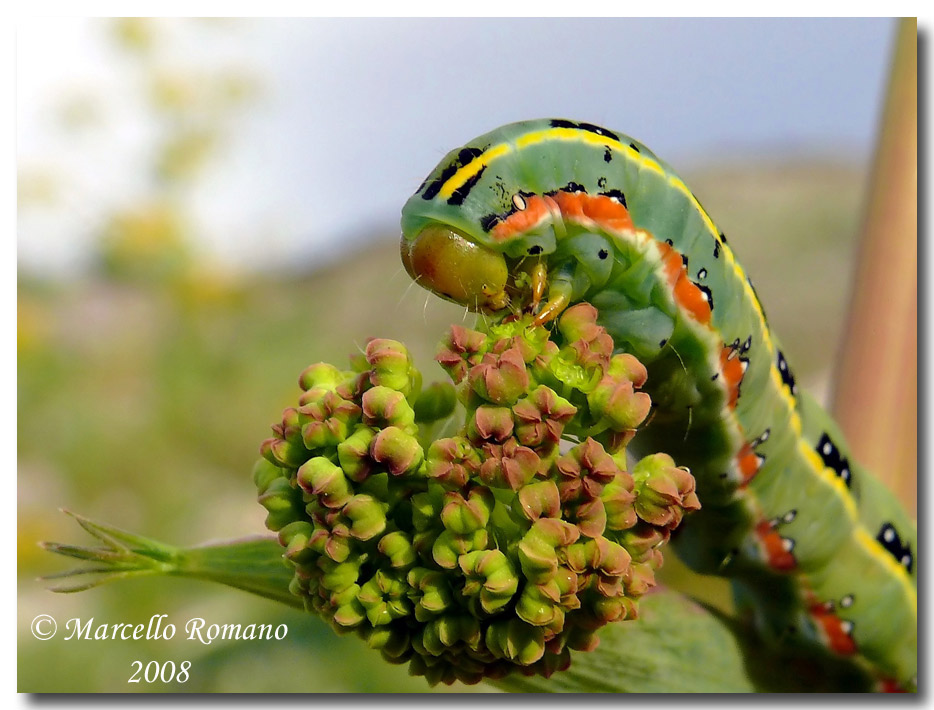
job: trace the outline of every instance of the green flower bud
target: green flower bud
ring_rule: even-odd
[[[330,393],[335,392],[335,390],[316,386],[306,391],[303,391],[298,400],[299,408],[306,407],[323,402],[324,398]],[[290,409],[286,409],[284,413],[283,419],[285,419],[285,413]]]
[[[558,328],[568,344],[568,349],[574,353],[577,364],[587,370],[605,370],[613,353],[613,341],[605,329],[597,324],[597,310],[589,304],[583,303],[568,308],[559,319]]]
[[[355,560],[339,563],[328,560],[321,560],[319,566],[323,573],[321,577],[321,586],[330,593],[335,594],[344,592],[349,589],[354,589],[354,596],[359,590],[358,580],[361,564],[361,560]]]
[[[546,328],[530,328],[531,318],[527,316],[523,319],[491,325],[489,329],[489,339],[493,341],[491,349],[495,352],[500,352],[508,348],[517,348],[526,364],[532,364],[554,345],[549,339],[550,333]]]
[[[626,593],[634,597],[641,596],[656,584],[653,564],[646,562],[631,565],[629,570],[623,580],[625,587]]]
[[[380,428],[391,426],[395,426],[414,433],[414,411],[402,392],[383,386],[375,386],[363,394],[362,398],[363,418],[364,422],[371,427]]]
[[[358,600],[366,610],[366,616],[370,623],[376,627],[387,624],[395,619],[407,616],[411,613],[411,607],[406,595],[408,588],[406,581],[380,569],[373,577],[362,586],[358,596]]]
[[[463,592],[466,596],[477,598],[482,611],[487,614],[494,614],[508,604],[518,589],[518,576],[505,554],[498,550],[483,550],[468,553],[460,556],[458,563],[466,578]]]
[[[546,583],[556,575],[559,562],[559,549],[563,553],[564,549],[578,539],[580,533],[576,527],[562,520],[550,518],[541,518],[535,521],[518,545],[518,555],[523,574],[531,582],[537,584]]]
[[[347,378],[347,373],[341,371],[332,365],[325,363],[319,363],[308,366],[302,373],[299,378],[299,385],[303,391],[307,391],[317,387],[327,390],[332,390]]]
[[[547,626],[557,623],[563,626],[564,616],[564,611],[560,606],[560,590],[555,580],[550,580],[545,584],[529,584],[524,588],[516,607],[516,613],[523,621],[534,626]]]
[[[357,597],[360,590],[359,585],[354,585],[340,593],[331,595],[330,600],[330,605],[334,610],[333,619],[335,623],[343,627],[352,628],[363,622],[366,617],[365,609]]]
[[[666,454],[658,453],[644,458],[637,463],[633,470],[636,496],[635,510],[639,518],[653,525],[666,527],[670,529],[679,526],[684,512],[700,509],[700,504],[694,490],[694,479],[686,469],[676,467],[671,457]]]
[[[632,476],[624,471],[617,471],[616,476],[603,489],[600,495],[606,515],[606,529],[617,531],[627,530],[635,525],[637,521],[637,516],[633,505],[636,497],[633,492],[634,484]]]
[[[423,451],[417,439],[395,426],[390,426],[379,431],[371,442],[369,454],[374,461],[383,464],[391,475],[398,476],[415,470],[423,460]]]
[[[426,456],[425,474],[448,489],[459,489],[465,487],[469,479],[479,471],[481,463],[479,454],[465,437],[454,437],[438,440],[432,443]]]
[[[569,506],[566,511],[567,518],[576,524],[582,535],[592,538],[597,538],[604,534],[606,527],[607,516],[602,500],[598,499],[588,500]]]
[[[632,382],[624,377],[606,374],[586,398],[594,416],[607,419],[615,430],[635,429],[645,418],[651,406],[651,401],[648,395],[642,392],[636,392]]]
[[[431,550],[432,558],[436,564],[445,569],[456,569],[458,562],[458,558],[462,555],[472,551],[486,549],[488,541],[488,533],[484,528],[467,534],[458,534],[446,529],[436,538]]]
[[[408,632],[397,626],[390,627],[383,626],[372,629],[367,636],[367,643],[370,648],[379,650],[385,659],[394,662],[403,661],[408,657],[411,645],[411,639]]]
[[[283,468],[296,468],[309,458],[309,452],[303,445],[292,443],[280,438],[269,438],[262,443],[260,451],[262,456],[267,460],[274,464]]]
[[[486,441],[497,442],[503,442],[512,435],[514,425],[512,413],[509,408],[484,405],[477,408],[472,419],[469,420],[467,430],[468,438],[473,442],[478,445]]]
[[[568,347],[575,353],[577,363],[585,369],[599,370],[606,368],[613,351],[613,342],[609,335],[601,328],[602,333],[590,341],[581,339],[571,342]]]
[[[446,529],[457,535],[468,535],[486,527],[495,501],[493,495],[488,489],[481,487],[475,487],[470,490],[466,500],[460,492],[447,492],[444,496],[444,506],[441,512],[441,521]]]
[[[297,520],[284,526],[279,530],[278,540],[281,545],[286,548],[285,557],[293,563],[300,564],[312,559],[314,552],[306,547],[313,532],[313,525],[307,521]]]
[[[591,612],[593,616],[593,627],[599,627],[609,623],[628,619],[634,619],[638,617],[637,606],[631,598],[619,597],[602,597],[594,601],[591,607]],[[598,640],[592,633],[589,637],[585,637],[577,641],[577,645],[570,646],[575,649],[587,651],[596,647]]]
[[[388,558],[391,567],[399,569],[405,569],[415,564],[417,560],[417,557],[410,538],[405,532],[399,531],[394,531],[381,538],[378,545],[378,549],[381,554]]]
[[[611,358],[609,370],[609,374],[615,376],[627,379],[637,388],[642,387],[646,382],[648,375],[646,367],[635,357],[628,353],[618,353]]]
[[[481,362],[469,369],[467,379],[470,386],[481,398],[494,404],[507,405],[516,402],[529,386],[529,377],[519,348],[512,347],[499,354],[487,353],[483,356]]]
[[[576,446],[555,461],[555,466],[561,477],[559,488],[562,502],[585,500],[591,500],[599,497],[605,485],[612,481],[620,470],[614,460],[597,441],[589,437],[583,443]]]
[[[560,353],[560,349],[555,342],[548,340],[543,345],[535,357],[529,364],[534,378],[538,381],[550,380],[554,379],[552,372],[552,364],[555,359]]]
[[[484,334],[455,325],[451,325],[447,338],[441,343],[436,360],[449,375],[456,384],[460,383],[466,375],[474,357],[483,347],[487,339]]]
[[[372,442],[376,435],[375,430],[362,426],[356,429],[351,435],[337,446],[338,460],[343,471],[350,480],[358,483],[364,481],[370,473],[373,467],[373,462],[370,456],[370,449]]]
[[[306,418],[297,409],[289,407],[284,410],[281,424],[274,428],[278,438],[284,439],[292,444],[300,445],[304,444],[301,433],[302,426]]]
[[[520,444],[530,447],[544,446],[548,451],[560,441],[565,425],[578,410],[571,403],[558,395],[551,389],[543,385],[535,388],[528,396],[517,403],[512,409],[516,422],[515,434]]]
[[[350,536],[350,530],[343,517],[336,511],[331,511],[324,513],[319,512],[312,514],[314,529],[308,543],[309,548],[335,562],[341,563],[348,560],[353,550],[353,546]]]
[[[552,580],[547,583],[550,585],[556,585],[558,594],[558,602],[563,609],[569,612],[581,608],[581,603],[578,596],[579,586],[579,577],[575,572],[566,566],[559,566]]]
[[[328,392],[317,401],[301,406],[298,412],[309,420],[301,428],[301,437],[306,448],[311,449],[335,446],[346,439],[348,435],[361,418],[361,408],[354,403],[343,398],[335,392]]]
[[[455,409],[457,401],[454,387],[448,382],[434,382],[420,392],[413,406],[415,413],[415,421],[428,423],[443,419],[451,415]]]
[[[489,626],[486,633],[486,644],[489,649],[496,657],[506,659],[524,665],[530,665],[541,659],[545,652],[545,629],[538,627],[532,626],[518,619],[494,623]]]
[[[447,616],[434,619],[427,623],[420,639],[421,645],[427,653],[433,656],[439,656],[447,650],[457,645],[462,645],[475,651],[479,650],[482,640],[482,631],[478,620],[471,616],[463,615]]]
[[[442,613],[451,607],[453,603],[453,595],[448,585],[445,573],[418,567],[409,571],[407,579],[410,589],[409,595],[415,606],[415,616],[418,621],[424,622]]]
[[[479,477],[486,485],[496,488],[509,488],[513,490],[518,490],[530,482],[539,470],[541,462],[539,456],[531,449],[519,445],[515,439],[509,439],[501,446],[494,444],[483,444],[482,451],[486,459],[480,466]]]
[[[412,508],[412,520],[414,529],[420,531],[436,528],[440,529],[440,514],[443,507],[443,489],[438,486],[430,486],[426,492],[416,494],[411,498]]]
[[[315,457],[303,464],[298,470],[296,476],[297,483],[307,495],[317,497],[322,505],[329,508],[341,508],[349,501],[353,494],[353,489],[341,468],[332,463],[329,459],[322,457]]]
[[[280,478],[287,480],[285,471],[278,466],[264,458],[260,458],[255,463],[253,469],[253,481],[260,495],[266,492],[267,488],[275,479]]]
[[[561,512],[558,486],[551,480],[529,483],[518,490],[518,497],[523,515],[531,521],[535,521],[542,517],[553,518],[559,517]]]
[[[421,378],[413,367],[407,350],[403,344],[394,340],[377,338],[369,341],[366,348],[366,359],[372,369],[369,378],[372,385],[386,387],[400,392],[407,396],[413,389],[413,385]]]
[[[371,496],[363,494],[359,494],[352,497],[350,501],[345,505],[342,512],[351,522],[350,533],[356,540],[366,541],[381,533],[386,528],[386,519],[383,505]]]
[[[656,568],[661,566],[661,553],[656,549],[668,540],[670,534],[668,528],[659,528],[640,522],[633,527],[622,532],[618,537],[618,542],[625,547],[632,557],[633,561],[637,563],[647,562]]]
[[[258,497],[258,501],[268,512],[265,523],[269,530],[278,531],[287,524],[302,518],[304,511],[300,493],[292,487],[288,479],[281,477],[271,480],[264,492]]]
[[[367,494],[378,500],[394,505],[397,503],[401,496],[405,495],[405,492],[400,490],[396,485],[390,485],[390,475],[386,472],[373,472],[361,482],[354,486],[355,492]]]
[[[564,338],[568,343],[580,340],[587,341],[593,341],[606,331],[597,324],[598,310],[588,303],[578,303],[563,311],[558,321],[558,328]]]
[[[623,577],[630,568],[631,558],[629,554],[622,546],[603,537],[585,539],[568,547],[566,553],[568,567],[579,575],[579,582],[581,589],[593,589],[603,596],[619,596]]]

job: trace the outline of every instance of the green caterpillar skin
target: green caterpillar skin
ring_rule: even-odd
[[[618,132],[581,122],[547,119],[505,125],[448,154],[405,205],[402,215],[402,257],[408,271],[419,283],[442,296],[482,311],[535,309],[543,323],[581,299],[593,303],[618,346],[638,357],[649,369],[648,390],[654,405],[649,425],[630,444],[639,456],[662,450],[693,471],[703,509],[688,520],[678,541],[678,553],[698,572],[731,577],[743,602],[754,608],[761,635],[776,643],[814,644],[872,670],[881,690],[914,690],[917,686],[917,538],[914,524],[883,485],[851,461],[845,441],[827,414],[798,387],[749,280],[721,233],[677,174],[645,146]]]

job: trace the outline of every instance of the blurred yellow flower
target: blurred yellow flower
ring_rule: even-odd
[[[180,211],[170,203],[163,201],[154,201],[114,213],[103,228],[100,241],[100,257],[104,267],[111,275],[135,278],[160,280],[180,273],[190,260],[188,247],[189,235]]]
[[[25,296],[20,291],[17,302],[17,353],[25,353],[33,351],[41,346],[47,341],[50,329],[51,315],[36,299]]]
[[[237,275],[217,265],[207,265],[202,263],[195,267],[186,270],[175,283],[175,294],[178,298],[181,305],[190,308],[195,308],[205,306],[222,306],[231,305],[242,301],[244,294],[244,288]]]
[[[159,176],[168,181],[184,180],[194,177],[207,161],[218,142],[217,131],[209,128],[194,128],[173,134],[162,146],[158,153],[156,169]]]
[[[127,17],[115,19],[113,23],[113,38],[124,48],[141,53],[148,52],[153,46],[155,39],[155,22],[152,18]]]
[[[17,176],[17,205],[18,209],[28,208],[37,206],[48,207],[52,206],[60,199],[61,182],[59,176],[55,174],[53,170],[36,167],[26,169],[19,169]]]
[[[149,96],[154,106],[158,109],[170,111],[180,111],[191,107],[197,99],[198,93],[198,84],[191,75],[186,76],[178,73],[161,71],[153,75],[149,89]]]

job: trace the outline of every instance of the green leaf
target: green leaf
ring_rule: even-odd
[[[573,652],[571,667],[548,678],[515,675],[490,682],[496,687],[507,692],[608,693],[675,693],[679,692],[734,693],[755,692],[755,687],[745,671],[742,647],[729,624],[704,607],[676,592],[658,589],[640,599],[638,620],[610,624],[599,633],[600,645],[592,652]]]

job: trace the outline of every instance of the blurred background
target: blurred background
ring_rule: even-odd
[[[18,270],[18,543],[19,691],[35,692],[292,691],[427,691],[429,686],[388,665],[353,637],[336,637],[318,620],[235,590],[182,580],[131,580],[74,595],[53,595],[36,577],[68,566],[36,546],[38,541],[91,542],[59,507],[180,546],[263,532],[264,511],[256,502],[249,471],[269,426],[296,397],[298,372],[321,359],[340,364],[371,335],[404,340],[429,380],[443,376],[431,357],[448,324],[466,318],[462,310],[412,287],[398,260],[398,214],[403,203],[447,151],[503,123],[544,115],[582,119],[631,134],[677,168],[725,233],[754,282],[800,382],[826,394],[852,285],[856,246],[897,24],[891,20],[465,19],[453,20],[40,19],[20,21],[17,36]],[[39,613],[98,622],[143,622],[163,612],[177,625],[196,615],[217,623],[287,623],[287,641],[199,644],[183,641],[35,641],[28,624]],[[192,660],[192,679],[183,686],[127,686],[132,660]]]

